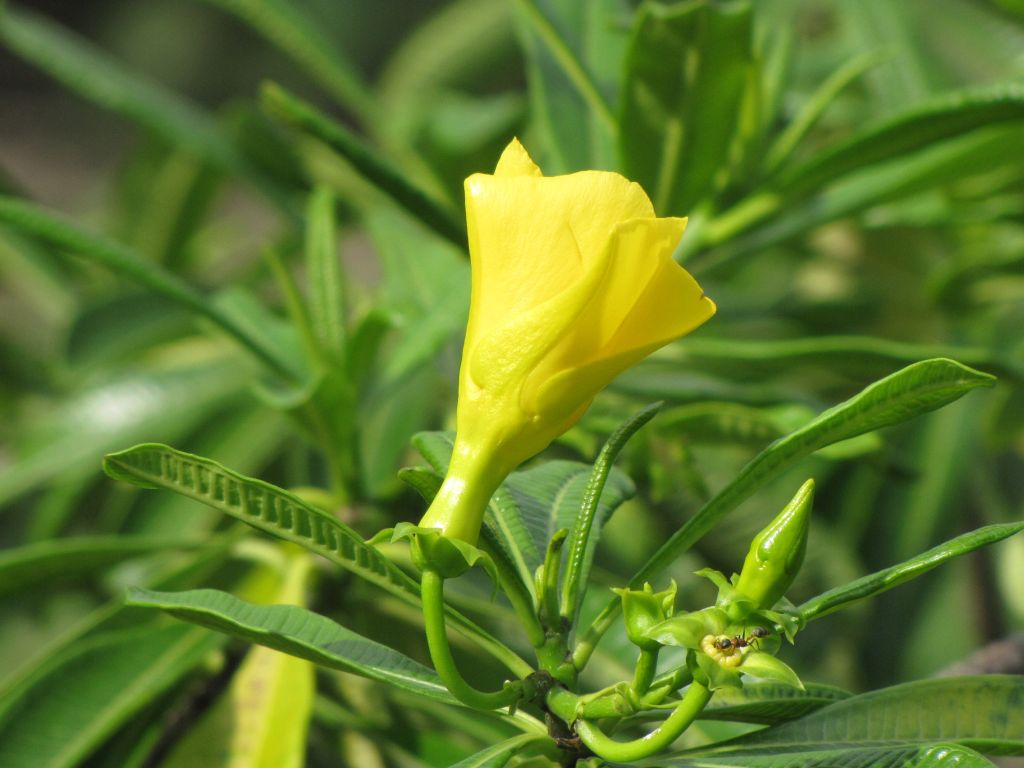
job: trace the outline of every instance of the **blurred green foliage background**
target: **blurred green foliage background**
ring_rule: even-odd
[[[720,307],[714,322],[622,376],[550,454],[588,460],[622,417],[657,399],[667,408],[630,448],[623,465],[639,492],[608,524],[598,556],[600,583],[615,586],[761,448],[876,379],[920,358],[947,356],[996,375],[1000,384],[921,419],[822,451],[769,486],[674,568],[683,604],[708,599],[690,573],[703,565],[734,571],[751,536],[811,474],[819,488],[808,560],[795,600],[910,556],[973,526],[1021,519],[1024,498],[1024,7],[1015,0],[798,0],[674,3],[466,0],[450,2],[229,0],[102,2],[6,2],[0,14],[0,193],[27,200],[198,291],[212,315],[191,308],[102,256],[103,248],[8,206],[0,221],[0,655],[0,733],[33,728],[76,746],[36,765],[173,765],[174,747],[228,683],[245,649],[216,640],[201,653],[166,651],[177,672],[121,710],[74,704],[56,714],[41,705],[57,677],[105,702],[111,691],[81,677],[77,653],[153,633],[155,649],[169,622],[119,603],[126,585],[216,586],[272,602],[277,587],[254,583],[265,556],[245,549],[220,515],[192,501],[118,486],[99,474],[102,455],[142,441],[162,441],[288,488],[305,488],[363,534],[422,514],[422,501],[396,479],[399,467],[415,462],[411,434],[451,426],[461,332],[468,303],[468,262],[460,242],[462,178],[492,167],[510,136],[519,135],[548,175],[595,167],[620,171],[644,184],[661,214],[692,217],[679,256]],[[1011,540],[808,630],[791,662],[805,678],[861,690],[932,675],[1024,626],[1024,540]],[[338,673],[321,673],[307,764],[446,765],[505,733],[503,724],[421,703]],[[422,660],[421,630],[416,615],[338,572],[320,567],[310,606]],[[131,681],[154,662],[104,651],[105,679]],[[610,679],[633,665],[624,637],[609,637],[600,660]],[[507,629],[503,607],[487,604],[484,584],[466,584],[461,599]],[[325,302],[339,315],[340,337],[318,325]]]

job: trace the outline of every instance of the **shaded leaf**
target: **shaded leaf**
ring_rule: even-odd
[[[834,686],[806,683],[804,690],[774,683],[747,683],[740,690],[724,690],[717,693],[700,715],[700,719],[744,722],[773,725],[802,717],[814,711],[850,697],[850,693]]]
[[[708,197],[728,164],[733,139],[742,124],[740,117],[753,70],[752,16],[749,2],[663,4],[650,2],[643,4],[636,17],[627,56],[620,130],[620,150],[625,174],[649,191],[658,215],[684,215],[699,201]]]
[[[456,703],[434,672],[391,648],[357,634],[314,612],[292,605],[254,605],[217,590],[205,589],[182,592],[162,592],[140,589],[131,589],[128,604],[162,609],[179,618],[332,668],[370,678],[447,703]]]
[[[102,635],[82,643],[75,652],[54,665],[23,695],[0,712],[0,764],[7,768],[70,768],[77,765],[138,712],[203,662],[206,657],[223,643],[223,637],[197,628],[176,625],[137,629]]]
[[[1024,677],[994,675],[975,677],[932,679],[899,685],[848,698],[800,719],[713,746],[690,751],[692,755],[736,755],[749,752],[798,752],[822,749],[861,748],[865,745],[903,747],[913,744],[927,745],[950,742],[991,754],[1024,754]]]

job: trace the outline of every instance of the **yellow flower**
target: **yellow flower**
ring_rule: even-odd
[[[448,535],[475,544],[485,508],[493,491],[518,464],[541,451],[580,418],[596,394],[619,373],[663,345],[695,329],[714,314],[715,306],[692,277],[671,258],[685,228],[686,218],[658,218],[641,186],[611,172],[590,171],[545,178],[520,143],[514,139],[503,152],[493,175],[474,174],[464,182],[472,273],[472,299],[461,367],[454,456],[444,484],[420,525],[441,529]]]

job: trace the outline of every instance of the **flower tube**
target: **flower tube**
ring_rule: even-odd
[[[503,152],[493,175],[474,174],[464,182],[472,276],[472,297],[460,373],[454,452],[446,479],[420,525],[475,544],[489,497],[511,470],[543,449],[578,421],[596,394],[620,372],[667,343],[695,329],[714,314],[715,306],[690,274],[673,260],[672,254],[686,227],[686,218],[658,218],[642,187],[615,173],[592,171],[545,178],[517,139]]]

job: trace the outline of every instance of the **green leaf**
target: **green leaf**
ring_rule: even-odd
[[[367,180],[388,195],[398,204],[436,233],[462,249],[466,248],[466,232],[464,223],[449,209],[410,181],[407,175],[342,125],[274,83],[265,83],[261,92],[262,103],[268,112],[286,123],[307,133],[324,143],[343,157]]]
[[[452,765],[450,768],[504,768],[515,755],[521,752],[524,747],[534,742],[540,741],[546,738],[535,734],[522,734],[493,745]]]
[[[196,500],[274,536],[294,542],[389,592],[403,601],[416,607],[420,606],[419,585],[376,549],[366,544],[354,530],[326,512],[308,504],[296,496],[271,484],[233,472],[213,461],[158,444],[144,444],[106,456],[103,470],[111,477],[143,487],[167,489]],[[531,669],[520,658],[457,611],[450,609],[448,615],[450,624],[514,670]]]
[[[457,703],[433,671],[392,649],[355,633],[316,613],[293,605],[254,605],[217,590],[205,589],[182,592],[162,592],[131,588],[127,604],[161,609],[179,618],[335,669],[369,678],[447,703]]]
[[[620,153],[625,174],[649,191],[659,215],[684,215],[699,201],[708,198],[728,167],[733,140],[742,124],[743,103],[753,74],[752,13],[748,2],[663,4],[650,2],[644,4],[635,18],[627,59],[620,129]]]
[[[819,749],[860,748],[869,743],[874,747],[951,742],[989,754],[1024,754],[1024,677],[994,675],[974,677],[934,679],[908,683],[848,698],[797,720],[720,744],[690,751],[686,755],[738,755],[749,752],[801,752]]]
[[[890,118],[813,157],[810,161],[781,175],[779,180],[780,190],[787,195],[818,189],[830,182],[855,170],[904,155],[909,152],[919,152],[945,140],[966,134],[974,129],[992,126],[1000,122],[1024,120],[1024,86],[1016,83],[996,85],[944,96],[931,102]]]
[[[686,344],[668,347],[659,354],[659,359],[672,361],[678,365],[705,367],[710,364],[743,375],[754,367],[758,370],[791,370],[795,366],[819,369],[823,364],[831,368],[839,368],[853,375],[862,375],[865,368],[875,369],[895,365],[906,365],[928,358],[950,358],[970,366],[981,367],[1001,377],[1024,378],[1024,366],[1007,356],[1000,355],[990,348],[933,344],[918,344],[867,336],[845,335],[768,339],[753,341],[735,338],[711,338],[699,335],[687,339]]]
[[[343,360],[346,344],[346,323],[345,276],[340,262],[334,216],[334,199],[329,189],[317,186],[310,196],[307,212],[307,223],[305,249],[309,311],[313,330],[327,361]]]
[[[612,101],[618,81],[619,66],[625,42],[621,20],[630,13],[622,0],[591,0],[583,4],[572,0],[517,0],[515,6],[520,23],[518,27],[526,60],[531,110],[535,131],[544,138],[542,145],[534,150],[548,175],[592,168],[610,169],[614,167],[614,138],[616,123]]]
[[[344,51],[333,43],[316,20],[305,15],[302,6],[277,0],[205,0],[241,18],[271,43],[287,54],[318,82],[324,86],[338,102],[354,112],[363,122],[372,122],[377,118],[378,106],[371,91],[354,65],[346,59]]]
[[[110,536],[99,535],[66,538],[3,550],[0,554],[0,597],[18,591],[26,592],[49,582],[78,580],[123,561],[158,552],[203,547],[205,542],[192,538],[177,539],[164,537]]]
[[[120,727],[130,721],[133,716],[202,663],[206,657],[223,643],[223,637],[195,628],[177,625],[145,628],[107,634],[85,641],[59,664],[54,666],[21,697],[0,715],[0,764],[7,768],[71,768],[95,751]]]
[[[787,160],[825,111],[834,101],[841,91],[882,60],[882,56],[876,52],[869,52],[851,59],[829,76],[810,97],[800,111],[777,138],[767,152],[764,161],[765,172],[770,173]]]
[[[603,524],[618,505],[602,508],[601,501],[606,484],[618,454],[633,435],[653,418],[662,407],[662,403],[653,403],[631,417],[616,429],[604,444],[591,470],[578,512],[572,519],[569,537],[566,543],[566,560],[562,586],[561,616],[574,624],[586,590],[594,554]],[[619,495],[625,489],[619,488]],[[628,496],[620,499],[619,504]],[[603,515],[598,516],[599,509]]]
[[[630,583],[639,584],[658,573],[692,546],[722,517],[730,512],[758,488],[804,457],[824,447],[878,429],[899,423],[957,400],[972,389],[993,386],[995,378],[947,359],[935,359],[914,364],[870,385],[852,398],[820,414],[805,426],[774,442],[745,466],[734,480],[712,499],[665,543]]]
[[[244,392],[250,373],[238,357],[230,356],[170,369],[143,369],[72,394],[66,401],[48,404],[49,415],[18,425],[12,460],[0,475],[0,503],[5,503],[55,478],[91,475],[96,472],[104,454],[125,444],[148,438],[178,440],[215,411],[223,412],[230,399],[245,401]]]
[[[1012,536],[1024,529],[1024,522],[1008,524],[997,524],[980,528],[952,539],[900,564],[892,566],[830,590],[807,601],[797,609],[805,621],[820,617],[841,609],[859,600],[879,594],[920,575],[951,559]]]
[[[1005,168],[1005,157],[1014,157],[1024,151],[1024,133],[1014,125],[998,125],[983,127],[916,152],[900,155],[884,163],[865,167],[840,178],[815,194],[810,204],[797,205],[790,197],[767,192],[754,195],[707,224],[700,232],[703,246],[717,246],[710,258],[702,259],[701,268],[719,267],[740,255],[764,250],[772,245],[790,239],[825,223],[919,193],[951,185]],[[738,234],[755,223],[768,222],[743,236]]]
[[[122,66],[93,45],[42,16],[15,7],[6,2],[0,17],[0,40],[18,55],[40,68],[83,98],[139,124],[174,145],[182,147],[216,167],[249,180],[271,198],[280,199],[279,193],[267,184],[263,177],[247,165],[212,119],[176,94]]]
[[[359,534],[330,514],[305,502],[295,495],[261,480],[246,477],[225,468],[212,460],[182,452],[161,444],[142,444],[104,458],[104,471],[113,478],[144,487],[170,490],[201,502],[267,533],[296,543],[395,595],[406,602],[418,605],[419,589],[417,583],[375,549],[365,544]]]
[[[0,220],[23,232],[28,233],[50,244],[87,258],[142,286],[155,293],[187,308],[210,321],[258,358],[272,370],[287,377],[294,376],[286,362],[275,356],[262,339],[241,327],[213,302],[175,275],[145,260],[130,249],[84,230],[73,223],[44,209],[17,199],[0,197]]]
[[[628,583],[635,588],[650,580],[692,547],[723,517],[732,511],[758,489],[803,458],[824,447],[878,429],[896,424],[954,401],[973,389],[994,384],[994,377],[946,359],[936,359],[916,363],[872,384],[850,399],[822,413],[802,428],[771,444],[746,465],[732,481],[668,539]],[[610,626],[620,607],[619,600],[609,602],[582,640],[577,654],[589,655],[596,639]]]
[[[745,682],[741,690],[725,690],[718,692],[701,714],[699,719],[743,722],[772,725],[800,718],[821,708],[851,697],[851,693],[833,686],[810,683],[805,684],[804,690],[776,683],[757,683]]]
[[[854,748],[850,749],[832,749],[777,753],[769,750],[765,753],[746,753],[738,757],[721,756],[692,758],[684,757],[647,761],[644,765],[680,768],[877,768],[881,766],[899,766],[903,768],[993,768],[993,764],[976,751],[954,744],[933,744],[925,746]]]
[[[424,467],[409,467],[399,470],[399,478],[419,494],[422,499],[429,505],[439,490],[443,482],[443,476],[432,469]]]

